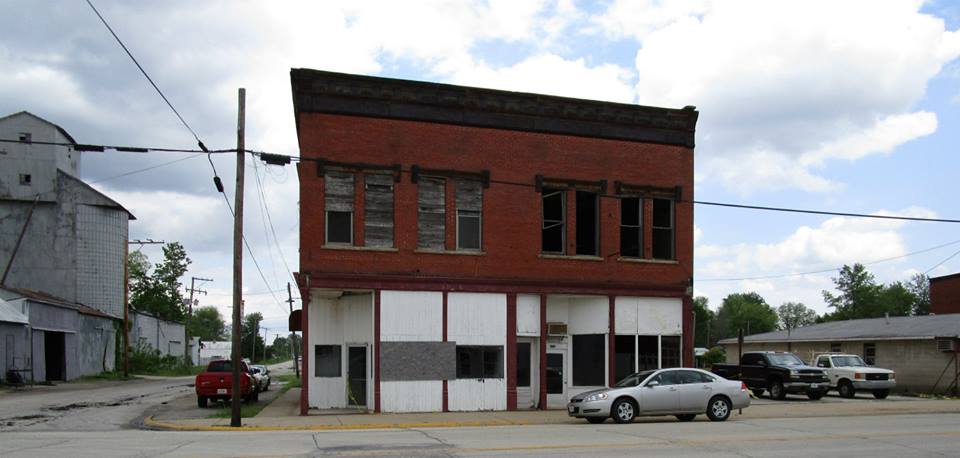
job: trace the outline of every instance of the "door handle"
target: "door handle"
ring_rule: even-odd
[[[668,391],[677,391],[677,389],[672,387],[668,389],[670,390]]]
[[[706,390],[712,390],[712,387],[708,386],[704,385],[706,386],[703,386],[703,389]]]

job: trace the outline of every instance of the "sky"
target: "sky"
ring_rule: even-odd
[[[248,1],[92,1],[201,140],[210,148],[236,148],[237,88],[246,87],[246,148],[298,155],[289,78],[290,68],[307,68],[676,108],[693,105],[700,111],[695,153],[696,200],[861,213],[959,219],[960,114],[960,0],[902,1],[659,1],[653,0],[589,2],[566,0],[252,2]],[[756,291],[775,307],[787,301],[801,302],[820,313],[828,312],[820,291],[832,288],[833,268],[863,262],[880,282],[906,281],[916,272],[936,276],[960,272],[960,233],[960,225],[767,212],[698,205],[695,209],[695,294],[708,297],[714,310],[729,293]],[[158,96],[85,2],[0,0],[0,116],[24,109],[62,126],[80,143],[181,148],[196,148],[196,140]],[[182,242],[193,262],[184,283],[192,276],[214,279],[203,283],[198,305],[214,305],[229,317],[232,270],[232,217],[212,181],[213,171],[203,155],[104,153],[84,153],[80,176],[133,211],[130,238]],[[298,180],[294,169],[246,161],[245,232],[263,277],[245,253],[244,272],[245,312],[261,311],[270,335],[286,333],[286,284],[298,267]],[[212,159],[232,202],[235,156],[221,154]],[[161,260],[159,247],[141,247],[154,263]]]

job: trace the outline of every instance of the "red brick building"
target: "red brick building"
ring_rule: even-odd
[[[949,314],[960,313],[960,273],[955,274],[930,278],[930,312],[936,314]]]
[[[563,407],[572,394],[611,384],[635,370],[692,364],[693,191],[695,108],[669,109],[298,69],[290,75],[300,149],[300,269],[298,281],[303,299],[304,375],[302,410],[357,405],[376,411],[504,410]]]

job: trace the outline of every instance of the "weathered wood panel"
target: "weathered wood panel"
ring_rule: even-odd
[[[455,180],[456,198],[456,207],[458,211],[464,210],[478,212],[482,211],[482,182],[474,180],[465,180],[460,179]]]
[[[442,341],[442,292],[397,291],[381,291],[381,341]]]
[[[349,212],[354,210],[354,175],[351,173],[337,172],[327,172],[324,177],[325,189],[325,211],[338,211]]]
[[[365,183],[364,204],[364,245],[372,247],[394,247],[394,201],[393,176],[385,174],[364,174]]]
[[[441,178],[421,177],[418,184],[418,248],[433,250],[443,250],[445,246],[445,180]]]
[[[506,294],[450,293],[448,297],[448,339],[454,341],[459,345],[485,345],[500,346],[504,353],[502,373],[506,376]],[[448,381],[448,408],[453,411],[506,410],[506,378],[486,378],[484,379],[457,379]]]
[[[442,381],[381,381],[381,411],[386,412],[437,412],[442,410]]]

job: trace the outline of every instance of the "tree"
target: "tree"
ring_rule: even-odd
[[[711,327],[716,315],[708,306],[708,298],[703,296],[693,297],[693,308],[695,320],[695,337],[694,347],[710,347],[714,340],[711,335]]]
[[[725,297],[716,315],[716,335],[718,339],[737,336],[738,329],[743,329],[745,334],[755,334],[776,330],[778,319],[777,313],[770,307],[760,295],[754,292],[748,293],[734,293]]]
[[[804,304],[796,302],[786,302],[779,307],[777,311],[779,321],[780,329],[793,329],[813,324],[817,322],[818,317],[816,312],[806,307]]]
[[[707,351],[703,356],[703,362],[705,367],[711,367],[712,365],[722,363],[726,361],[726,356],[725,349],[720,346],[716,346]]]
[[[929,279],[925,274],[918,273],[911,277],[905,286],[914,296],[914,301],[911,311],[913,315],[928,315],[930,312],[930,300]]]
[[[185,316],[185,308],[182,295],[180,291],[182,285],[179,280],[186,272],[191,261],[180,243],[174,242],[164,245],[163,250],[164,260],[156,265],[151,273],[149,269],[149,262],[146,256],[140,252],[135,252],[128,256],[128,271],[130,275],[130,304],[138,310],[155,314],[161,318],[168,320],[181,321]]]
[[[243,319],[241,325],[241,356],[250,358],[254,362],[264,359],[265,353],[265,343],[263,339],[260,335],[260,329],[259,325],[263,320],[262,314],[258,312],[246,314]]]
[[[192,317],[188,317],[187,324],[187,333],[191,336],[199,337],[203,341],[215,341],[226,340],[225,328],[226,324],[223,318],[217,308],[213,306],[206,306],[195,309]]]
[[[910,315],[913,307],[917,301],[915,296],[908,288],[898,281],[886,286],[882,287],[877,299],[877,304],[875,308],[874,317],[881,316],[888,314],[891,316],[906,316]]]
[[[869,317],[874,314],[871,309],[876,305],[882,286],[876,284],[874,276],[860,263],[855,263],[852,267],[847,265],[843,266],[838,277],[832,279],[839,294],[835,295],[827,291],[822,291],[823,296],[829,307],[834,308],[834,313],[830,315],[830,319],[843,320]]]

